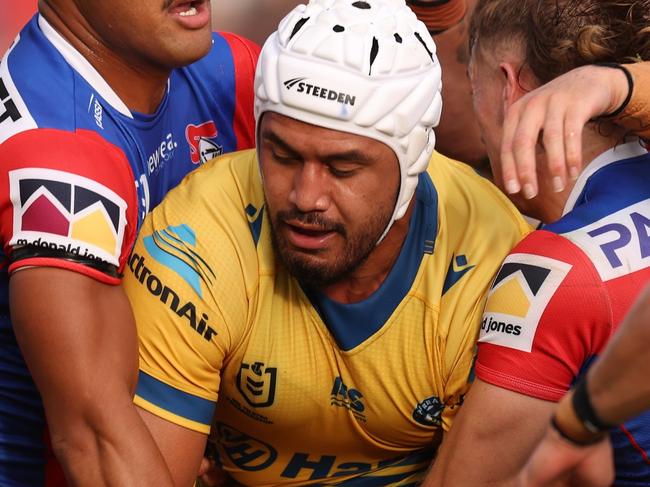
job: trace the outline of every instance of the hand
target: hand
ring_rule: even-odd
[[[521,472],[518,487],[540,487],[550,485],[558,487],[606,487],[612,485],[615,476],[612,447],[608,438],[590,446],[578,446],[561,437],[559,433],[553,428],[549,426],[544,437]]]
[[[228,475],[223,469],[218,466],[214,460],[204,457],[199,468],[197,485],[201,487],[225,487],[233,484],[229,484],[230,479]]]
[[[582,130],[591,119],[613,112],[622,105],[628,94],[628,83],[625,75],[620,69],[591,65],[581,67],[564,74],[527,94],[509,108],[504,121],[500,163],[504,187],[509,194],[517,193],[523,189],[525,198],[533,198],[538,192],[535,155],[537,144],[541,143],[546,153],[549,172],[553,180],[554,189],[561,191],[566,185],[567,172],[572,179],[577,178],[582,167]]]

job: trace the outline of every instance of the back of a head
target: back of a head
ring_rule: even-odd
[[[396,154],[400,165],[401,183],[393,216],[385,234],[395,220],[403,216],[414,193],[419,174],[426,170],[435,142],[433,128],[438,122],[442,106],[441,95],[441,70],[435,54],[435,46],[424,24],[418,20],[403,0],[311,0],[308,5],[300,5],[284,18],[277,31],[269,37],[262,50],[256,73],[255,88],[256,92],[255,113],[258,126],[264,112],[271,111],[317,126],[369,137],[387,144]]]
[[[642,22],[646,19],[650,0],[479,0],[473,15],[470,28],[470,48],[479,47],[490,50],[506,43],[518,42],[523,50],[525,63],[542,84],[579,66],[601,62],[626,62],[633,58],[644,57],[646,53],[640,51],[639,34]]]

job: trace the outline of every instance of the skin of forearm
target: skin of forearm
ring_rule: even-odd
[[[647,378],[647,373],[650,368],[650,292],[646,291],[634,307],[601,356],[588,373],[588,390],[594,409],[603,422],[613,424],[619,424],[650,408],[650,382]]]
[[[73,425],[62,429],[65,433],[60,432],[58,428],[52,428],[52,447],[57,458],[62,464],[68,483],[71,487],[92,485],[106,487],[131,485],[144,486],[173,486],[170,474],[164,466],[164,461],[151,435],[139,416],[132,403],[120,407],[112,404],[110,409],[92,414],[85,414],[75,420]]]

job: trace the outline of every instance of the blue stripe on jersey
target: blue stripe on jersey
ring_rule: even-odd
[[[650,197],[650,154],[614,162],[603,167],[589,178],[572,211],[557,222],[543,226],[545,230],[560,234],[567,233],[593,223],[618,211]]]
[[[424,254],[432,253],[438,228],[438,199],[436,190],[428,174],[424,173],[420,175],[415,197],[416,201],[407,237],[395,264],[381,287],[365,300],[356,303],[344,304],[333,301],[321,292],[304,287],[305,292],[342,350],[351,350],[369,338],[381,328],[404,298],[411,287],[419,270]]]
[[[139,371],[139,375],[136,394],[145,400],[177,416],[203,424],[210,425],[215,406],[215,402],[204,399],[184,392],[168,385],[149,375],[142,371]]]

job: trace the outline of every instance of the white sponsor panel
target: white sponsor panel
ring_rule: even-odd
[[[614,279],[646,268],[650,266],[650,198],[618,211],[582,228],[561,235],[574,243],[585,252],[593,263],[603,281]]]
[[[522,264],[521,270],[517,270],[503,279],[489,291],[478,342],[490,343],[527,352],[531,351],[540,320],[547,306],[572,267],[570,264],[554,259],[532,254],[518,253],[509,255],[503,265],[512,264]],[[520,285],[516,288],[522,291],[522,295],[511,297],[521,305],[521,300],[527,300],[528,306],[524,316],[514,314],[514,307],[510,312],[508,299],[506,286],[511,286],[514,279]],[[524,265],[530,268],[537,267],[540,275],[547,274],[536,293],[531,289],[526,278]],[[500,308],[487,311],[491,308]]]
[[[113,191],[96,181],[64,171],[40,168],[27,168],[9,171],[10,187],[10,196],[13,207],[13,235],[9,242],[10,246],[30,244],[46,248],[57,249],[83,257],[101,260],[118,266],[126,225],[126,202]],[[36,230],[24,228],[24,217],[35,201],[43,196],[69,224],[67,236],[48,232],[45,228]],[[82,232],[87,238],[82,240],[72,237],[72,231],[76,223],[95,212],[98,212],[106,226],[99,230],[109,230],[113,238],[106,239],[105,234],[94,235],[88,232]],[[100,196],[116,206],[119,212],[116,229],[112,224],[111,219],[103,202],[98,201],[75,212],[76,188],[83,188]],[[61,202],[45,188],[48,182],[60,183],[69,186],[69,201]],[[21,180],[42,181],[43,186],[39,187],[21,203]],[[114,247],[109,251],[98,244],[114,240]]]

